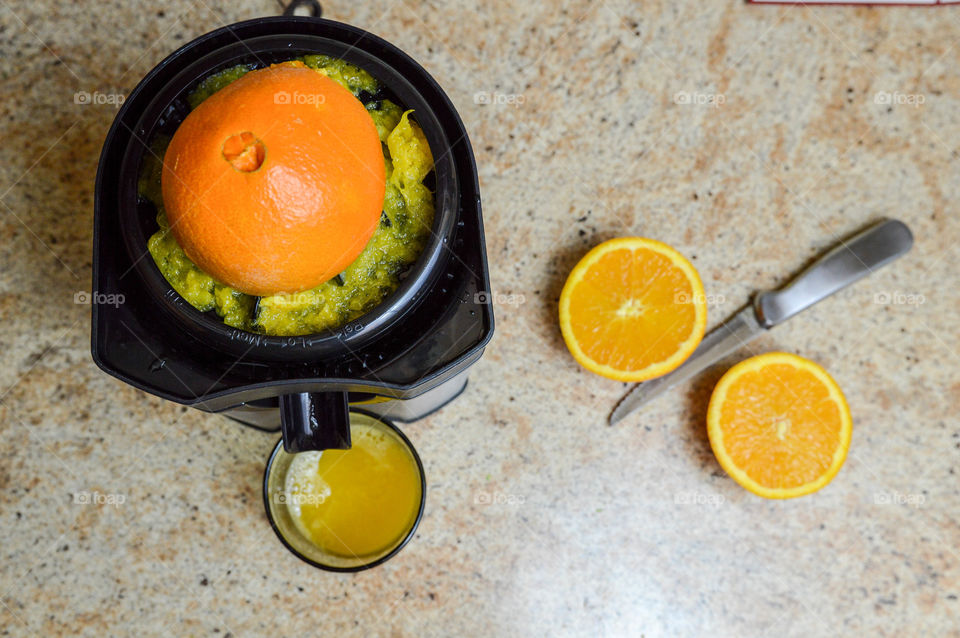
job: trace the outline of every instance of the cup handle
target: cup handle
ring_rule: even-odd
[[[279,399],[282,435],[285,452],[296,453],[305,451],[333,449],[347,449],[351,448],[350,422],[347,393],[343,392],[283,394]]]

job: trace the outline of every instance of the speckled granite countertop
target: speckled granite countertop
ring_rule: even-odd
[[[407,50],[432,72],[459,108],[477,150],[494,289],[524,302],[497,306],[498,332],[460,400],[406,430],[423,457],[430,484],[426,514],[414,541],[387,565],[358,575],[336,575],[309,568],[283,549],[266,522],[259,493],[263,464],[277,437],[153,398],[99,372],[89,355],[90,307],[73,301],[90,282],[93,183],[98,152],[116,109],[109,103],[76,103],[75,93],[123,93],[170,50],[223,23],[277,12],[276,1],[72,2],[0,0],[0,515],[0,629],[4,635],[291,635],[438,636],[461,635],[719,636],[960,635],[960,424],[959,223],[950,203],[960,200],[960,9],[754,7],[732,2],[326,2],[327,16],[373,30]],[[769,502],[750,496],[724,475],[709,450],[704,427],[705,403],[723,365],[611,429],[604,419],[627,386],[584,373],[565,351],[554,317],[564,274],[590,246],[615,235],[642,234],[669,242],[693,258],[712,297],[711,326],[842,236],[883,215],[907,220],[918,238],[911,255],[763,337],[749,351],[793,350],[820,362],[839,380],[856,418],[851,456],[836,480],[819,494],[790,502]],[[100,504],[74,503],[82,493],[101,494]]]

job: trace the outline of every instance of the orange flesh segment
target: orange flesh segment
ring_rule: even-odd
[[[724,447],[731,460],[752,479],[764,487],[777,488],[794,488],[814,481],[826,473],[832,464],[835,453],[840,444],[840,410],[827,389],[811,372],[784,364],[774,364],[759,370],[745,373],[730,385],[720,413]]]
[[[835,380],[816,363],[790,353],[772,352],[748,358],[727,371],[714,390],[708,407],[707,424],[711,446],[721,466],[733,479],[750,492],[768,498],[792,498],[812,493],[827,485],[841,469],[849,449],[852,433],[852,420],[847,402]]]
[[[571,271],[561,293],[559,307],[560,328],[565,342],[575,360],[591,372],[616,380],[631,382],[642,381],[664,375],[679,366],[696,348],[703,336],[707,312],[702,282],[693,265],[673,248],[659,241],[640,237],[625,237],[605,241],[589,251]]]

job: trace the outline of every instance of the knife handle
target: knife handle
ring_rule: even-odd
[[[758,320],[766,329],[780,323],[887,264],[908,252],[913,242],[912,233],[906,225],[898,220],[884,219],[838,245],[818,259],[783,288],[758,294],[755,300],[755,308]]]

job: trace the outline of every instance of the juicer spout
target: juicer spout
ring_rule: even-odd
[[[347,449],[351,448],[350,422],[347,392],[323,392],[282,395],[279,399],[283,442],[285,451],[292,453],[307,451],[320,451],[328,449]]]

